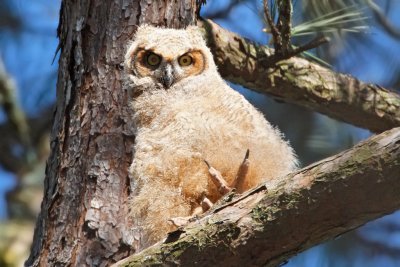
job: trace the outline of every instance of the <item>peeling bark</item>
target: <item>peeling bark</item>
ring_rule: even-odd
[[[299,105],[353,125],[368,129],[373,132],[380,132],[400,126],[400,96],[396,93],[376,85],[362,82],[349,75],[341,74],[301,58],[295,57],[288,60],[281,61],[273,68],[264,68],[263,60],[274,51],[266,46],[261,46],[224,29],[211,21],[207,20],[198,23],[205,28],[207,38],[220,72],[223,77],[231,82],[240,84],[259,93],[267,94],[282,101]]]
[[[400,128],[396,128],[373,137],[349,150],[309,166],[294,173],[267,183],[215,208],[182,230],[171,234],[167,241],[161,242],[112,266],[115,266],[185,266],[275,266],[290,257],[310,247],[360,226],[368,221],[400,209]]]
[[[106,266],[134,252],[133,242],[135,238],[131,230],[132,222],[128,221],[126,200],[130,194],[130,182],[128,171],[132,156],[132,146],[134,139],[127,94],[121,85],[122,65],[126,47],[134,32],[137,25],[144,23],[179,28],[195,22],[196,0],[174,1],[69,1],[62,1],[59,31],[61,54],[59,64],[56,111],[51,140],[52,152],[47,163],[45,182],[45,193],[37,223],[30,257],[25,266]]]

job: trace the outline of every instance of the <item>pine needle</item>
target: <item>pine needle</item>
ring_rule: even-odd
[[[347,7],[336,10],[320,16],[319,17],[296,26],[292,28],[292,36],[297,36],[314,35],[317,33],[338,33],[349,32],[356,33],[367,32],[369,28],[365,22],[370,18],[364,15],[362,10],[364,8],[353,5],[348,7]]]

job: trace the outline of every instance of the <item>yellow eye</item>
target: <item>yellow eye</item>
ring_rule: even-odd
[[[147,57],[146,59],[148,64],[151,66],[155,66],[159,65],[161,61],[161,57],[153,53],[150,53]]]
[[[192,64],[193,60],[191,56],[187,55],[184,55],[180,57],[178,61],[181,66],[188,66]]]

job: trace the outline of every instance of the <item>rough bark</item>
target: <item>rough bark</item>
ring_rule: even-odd
[[[309,166],[301,170],[256,188],[228,202],[222,204],[182,230],[171,234],[167,240],[118,263],[113,266],[148,266],[152,265],[181,266],[275,266],[295,254],[321,242],[353,229],[373,219],[394,211],[400,207],[400,128],[396,128],[373,137],[349,150]]]
[[[376,132],[380,132],[400,126],[400,96],[394,92],[373,84],[365,83],[350,76],[332,71],[319,65],[298,57],[282,61],[272,68],[265,68],[266,57],[274,51],[266,46],[259,45],[224,29],[211,21],[207,20],[198,23],[205,28],[207,38],[222,76],[231,82],[240,84],[248,88],[271,96],[282,101],[299,105],[324,114],[336,119]]]
[[[46,168],[45,191],[40,213],[38,218],[30,258],[26,261],[26,266],[106,266],[135,251],[130,245],[134,239],[129,230],[131,225],[127,218],[127,208],[126,201],[130,193],[130,180],[128,176],[128,169],[131,161],[132,145],[134,141],[127,95],[122,85],[121,74],[123,58],[127,44],[139,24],[145,23],[179,28],[195,22],[196,0],[172,1],[91,1],[62,1],[59,31],[61,53],[59,63],[56,110],[54,124],[51,137],[51,153]]]

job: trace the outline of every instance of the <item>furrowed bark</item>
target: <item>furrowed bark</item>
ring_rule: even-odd
[[[159,243],[114,265],[115,266],[148,266],[152,265],[181,266],[275,266],[295,254],[321,242],[353,229],[371,220],[400,209],[400,128],[396,128],[370,138],[351,149],[302,169],[296,172],[258,187],[229,202],[225,203],[205,214],[202,218],[183,229],[170,235],[168,243]]]
[[[61,5],[59,33],[61,53],[59,63],[56,110],[51,137],[51,147],[52,151],[46,166],[45,191],[40,213],[37,222],[30,256],[25,265],[30,266],[107,266],[132,253],[139,244],[131,230],[133,222],[129,221],[127,200],[132,191],[128,170],[132,160],[132,147],[134,140],[133,128],[127,93],[122,87],[122,65],[127,46],[139,24],[145,23],[176,28],[181,28],[195,23],[196,0],[172,1],[136,1],[64,0]]]
[[[263,61],[274,51],[268,47],[259,45],[224,29],[209,20],[199,22],[199,23],[205,30],[208,43],[213,53],[220,72],[223,77],[231,82],[240,84],[259,93],[267,94],[282,101],[299,105],[353,125],[368,129],[373,132],[380,132],[400,126],[400,95],[378,85],[362,82],[348,75],[338,73],[306,60],[298,57],[278,62],[274,68],[264,68]]]

